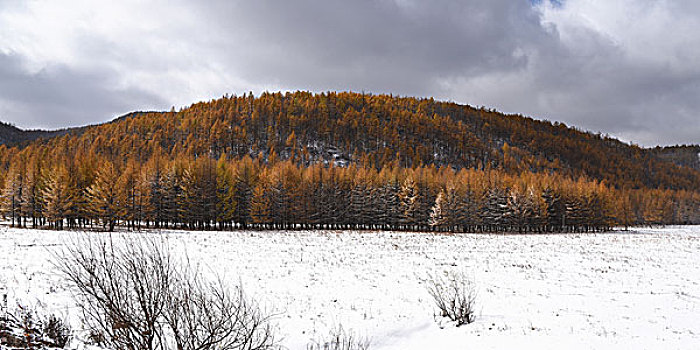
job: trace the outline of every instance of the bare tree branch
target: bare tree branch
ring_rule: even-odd
[[[54,264],[71,284],[86,325],[103,345],[109,348],[131,350],[164,350],[168,349],[187,350],[258,350],[271,349],[275,344],[274,332],[268,316],[264,316],[257,304],[246,296],[241,285],[229,290],[221,278],[213,282],[205,280],[199,270],[191,266],[188,259],[181,261],[174,260],[166,241],[151,238],[137,237],[90,236],[84,235],[68,243],[64,251],[55,256]]]

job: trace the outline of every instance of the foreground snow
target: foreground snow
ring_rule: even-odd
[[[540,235],[437,235],[422,233],[360,232],[152,232],[147,234],[164,236],[181,255],[186,251],[192,261],[200,262],[210,271],[241,282],[267,309],[276,312],[283,345],[291,349],[304,349],[309,341],[325,335],[339,325],[371,339],[372,349],[606,349],[648,349],[695,348],[700,345],[700,266],[697,261],[700,250],[700,227],[676,227],[604,234]],[[79,315],[64,284],[51,268],[51,254],[77,233],[2,228],[0,232],[0,293],[8,293],[10,303],[40,304],[48,310],[68,315],[76,323]],[[479,288],[477,323],[456,328],[448,324],[439,325],[433,318],[434,308],[421,281],[426,273],[457,269],[472,277]]]

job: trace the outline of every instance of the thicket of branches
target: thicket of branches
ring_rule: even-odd
[[[121,238],[114,241],[104,237],[83,237],[67,244],[67,248],[55,257],[55,264],[73,290],[85,325],[91,331],[91,341],[111,349],[156,350],[176,349],[181,350],[256,350],[271,349],[275,344],[274,331],[269,320],[254,301],[245,295],[240,284],[231,290],[220,280],[212,282],[202,276],[200,271],[185,260],[177,260],[171,253],[167,243],[155,239],[143,238]]]
[[[449,271],[442,274],[431,274],[424,280],[428,293],[432,298],[439,312],[439,317],[445,317],[454,322],[458,327],[465,324],[470,324],[476,320],[476,308],[477,292],[476,285],[463,273],[457,273],[453,271]]]
[[[5,349],[31,349],[64,348],[69,342],[72,336],[70,326],[61,318],[54,314],[48,314],[43,310],[24,305],[17,305],[17,307],[0,313],[0,348]]]
[[[371,347],[371,343],[369,339],[358,335],[350,330],[346,330],[341,326],[339,326],[335,329],[330,331],[327,337],[323,337],[310,342],[307,346],[307,350],[369,350]]]

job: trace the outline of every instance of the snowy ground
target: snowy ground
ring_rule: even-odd
[[[370,338],[374,349],[677,349],[700,349],[700,227],[675,227],[603,234],[539,235],[491,235],[481,234],[435,235],[423,233],[355,232],[159,232],[179,249],[185,249],[192,260],[200,261],[213,271],[233,279],[240,278],[249,293],[279,314],[276,318],[285,346],[290,349],[304,349],[309,341],[340,325]],[[78,318],[70,295],[57,275],[52,273],[50,255],[75,233],[10,229],[3,227],[0,231],[0,293],[8,293],[10,304],[20,301]],[[442,330],[433,318],[434,308],[421,280],[427,272],[462,270],[478,284],[478,318],[475,323],[457,328],[449,325]]]

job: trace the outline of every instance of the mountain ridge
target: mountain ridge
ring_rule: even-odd
[[[32,141],[39,138],[48,138],[65,134],[69,129],[46,130],[38,129],[30,129],[24,130],[10,123],[0,121],[0,144],[9,145],[14,145],[29,141]]]
[[[23,129],[11,123],[0,120],[0,145],[13,146],[23,146],[34,140],[41,139],[48,139],[65,135],[69,133],[79,133],[88,128],[95,127],[106,124],[117,122],[146,113],[166,113],[158,111],[132,111],[108,121],[101,123],[78,126],[73,126],[55,129]]]

